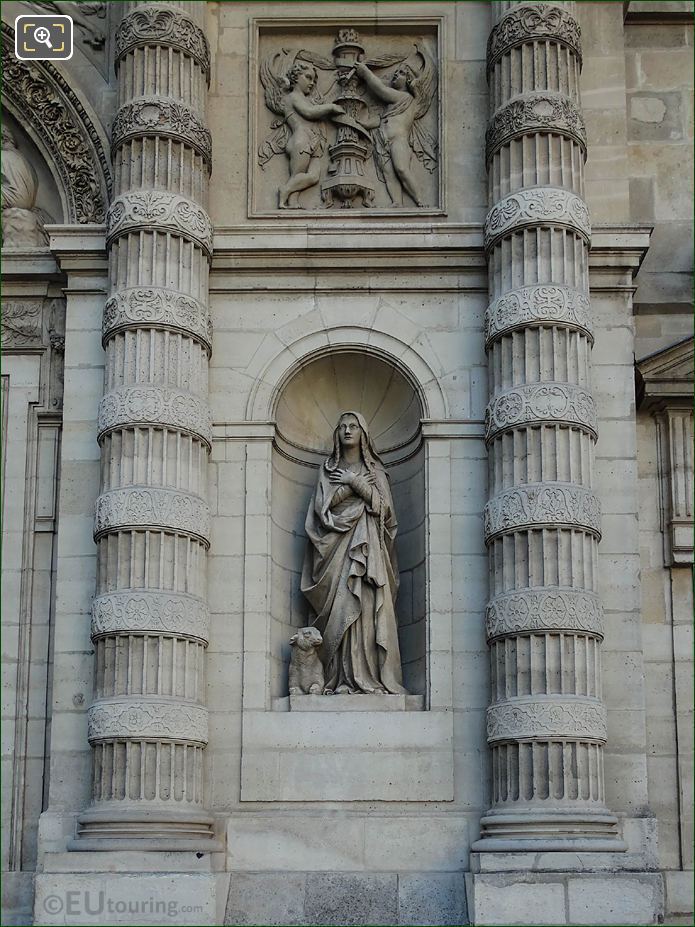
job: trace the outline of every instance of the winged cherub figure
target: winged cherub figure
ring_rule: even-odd
[[[386,186],[393,205],[403,205],[403,190],[419,206],[425,205],[422,192],[412,169],[413,154],[431,174],[436,169],[438,162],[438,142],[421,126],[420,121],[428,111],[437,91],[437,72],[435,64],[422,45],[415,44],[415,48],[423,63],[422,69],[418,72],[406,62],[399,65],[388,82],[380,80],[363,61],[355,64],[355,71],[376,98],[387,104],[381,114],[379,124],[373,128],[374,157],[378,175]]]
[[[325,151],[326,137],[321,122],[327,118],[344,114],[344,109],[336,104],[323,101],[318,91],[318,81],[317,70],[311,63],[296,59],[285,74],[276,72],[276,59],[286,57],[283,53],[269,57],[260,67],[260,77],[264,90],[266,106],[280,118],[272,123],[273,133],[260,145],[258,153],[259,163],[262,168],[275,154],[283,152],[288,156],[290,174],[288,182],[279,189],[279,208],[301,208],[298,201],[300,192],[317,184],[320,176],[320,158]]]

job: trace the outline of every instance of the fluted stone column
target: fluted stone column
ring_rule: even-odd
[[[606,738],[606,717],[601,695],[602,610],[597,594],[597,546],[600,539],[600,504],[592,488],[596,417],[591,391],[591,329],[588,280],[589,214],[583,198],[586,139],[578,94],[581,63],[580,32],[571,3],[529,3],[497,2],[487,57],[491,113],[486,140],[490,207],[485,226],[485,246],[488,257],[490,303],[486,318],[490,400],[485,417],[489,455],[489,499],[485,513],[485,536],[489,552],[490,590],[486,627],[491,654],[492,701],[487,713],[487,736],[492,754],[492,806],[482,819],[482,837],[475,850],[586,849],[625,849],[616,836],[616,819],[604,805],[603,749]]]
[[[209,517],[205,497],[211,431],[208,398],[208,368],[211,334],[207,301],[212,229],[206,209],[211,158],[210,134],[205,125],[210,50],[202,28],[205,3],[127,3],[115,40],[119,106],[111,134],[116,194],[108,212],[106,232],[111,290],[104,312],[105,384],[99,414],[102,478],[94,525],[99,561],[91,632],[96,654],[96,698],[89,711],[88,734],[93,751],[93,806],[81,817],[75,849],[127,846],[196,849],[211,836],[211,819],[203,809],[203,750],[207,741],[204,659],[208,635],[206,596],[206,551],[209,545]]]

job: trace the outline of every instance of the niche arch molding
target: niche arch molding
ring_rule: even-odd
[[[19,61],[14,54],[15,29],[2,21],[2,65],[3,69],[2,104],[14,117],[36,145],[53,175],[62,203],[65,224],[102,224],[105,220],[112,187],[112,176],[106,135],[91,108],[68,83],[55,66],[47,62]]]
[[[246,420],[260,422],[274,422],[278,403],[285,385],[302,369],[324,355],[339,352],[362,352],[393,366],[409,381],[419,398],[424,420],[445,420],[449,417],[447,401],[431,363],[414,347],[392,335],[375,329],[340,325],[309,333],[287,343],[284,349],[275,354],[263,368],[247,371],[257,379],[247,402]]]

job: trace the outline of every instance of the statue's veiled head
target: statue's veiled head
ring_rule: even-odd
[[[377,464],[383,467],[381,459],[372,442],[367,423],[362,414],[353,410],[347,410],[340,414],[333,436],[333,452],[326,462],[325,467],[329,470],[333,470],[338,466],[343,448],[353,447],[359,444],[362,458],[369,470],[373,470]]]

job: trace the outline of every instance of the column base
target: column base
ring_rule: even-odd
[[[68,842],[68,849],[72,851],[96,851],[135,850],[168,851],[199,851],[208,853],[223,849],[214,839],[214,818],[202,810],[174,810],[155,808],[124,808],[110,803],[108,807],[91,808],[78,817],[76,837]]]
[[[474,852],[500,852],[504,853],[533,852],[625,852],[628,845],[619,837],[617,817],[606,811],[596,813],[572,809],[540,812],[533,810],[509,812],[490,811],[481,818],[481,838],[471,845]]]

